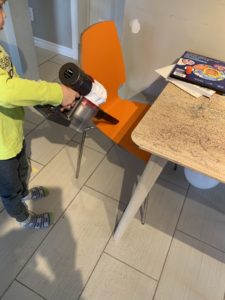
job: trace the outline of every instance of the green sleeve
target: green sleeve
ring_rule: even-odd
[[[48,104],[57,105],[61,104],[63,96],[62,90],[59,83],[52,83],[44,81],[37,81],[24,79],[17,77],[9,78],[8,74],[1,70],[0,73],[0,106],[6,107],[10,108],[20,106],[31,106],[39,104],[43,105],[44,104]]]

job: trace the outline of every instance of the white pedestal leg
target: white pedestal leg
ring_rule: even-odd
[[[136,188],[124,213],[117,227],[114,235],[114,239],[117,240],[120,238],[126,229],[129,223],[135,215],[142,204],[160,174],[167,162],[167,160],[156,156],[155,155],[151,155],[150,159],[147,164],[141,177]]]

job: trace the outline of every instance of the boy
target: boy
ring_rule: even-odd
[[[51,223],[50,214],[44,213],[37,215],[32,212],[28,211],[27,207],[23,202],[28,199],[38,199],[46,195],[43,187],[37,187],[28,191],[27,184],[28,165],[25,153],[25,145],[23,133],[23,121],[24,113],[23,106],[30,106],[38,104],[43,104],[62,105],[63,109],[70,109],[74,104],[76,97],[79,97],[79,94],[71,89],[61,84],[42,81],[35,81],[19,78],[14,67],[11,62],[9,56],[0,45],[0,195],[4,207],[10,216],[14,217],[20,223],[23,228],[28,228],[41,229],[49,227]],[[0,0],[0,30],[4,28],[5,14],[3,6],[6,0]]]

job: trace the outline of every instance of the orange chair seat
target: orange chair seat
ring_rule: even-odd
[[[149,108],[150,105],[129,100],[121,99],[118,94],[118,89],[125,81],[125,67],[122,55],[122,51],[117,33],[116,27],[113,21],[105,21],[91,26],[83,32],[81,39],[81,66],[84,71],[103,84],[107,91],[108,95],[106,103],[102,104],[101,107],[103,110],[119,120],[119,123],[115,125],[109,123],[103,120],[95,120],[96,127],[117,144],[142,159],[149,160],[150,154],[138,148],[138,147],[131,139],[131,134],[133,130]]]
[[[95,120],[96,127],[112,140],[124,148],[128,150],[140,158],[147,161],[151,155],[145,151],[139,149],[137,145],[131,140],[131,134],[133,130],[149,108],[150,108],[150,105],[146,104],[118,98],[111,102],[111,105],[107,106],[107,102],[100,107],[108,113],[119,120],[119,123],[115,124],[111,124],[107,122],[100,120]]]

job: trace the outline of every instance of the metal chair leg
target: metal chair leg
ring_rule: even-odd
[[[84,144],[86,136],[86,130],[84,130],[82,134],[81,142],[79,146],[78,156],[77,161],[76,174],[76,178],[80,177],[79,176],[81,162],[83,151]]]
[[[140,208],[141,218],[141,222],[144,226],[146,219],[147,210],[148,204],[148,196],[147,196],[143,204]]]
[[[87,131],[96,127],[92,126],[90,126],[88,127],[83,131],[80,146],[79,144],[78,156],[77,161],[76,174],[76,178],[80,177],[79,176],[80,169],[82,156],[83,152],[84,145]]]

